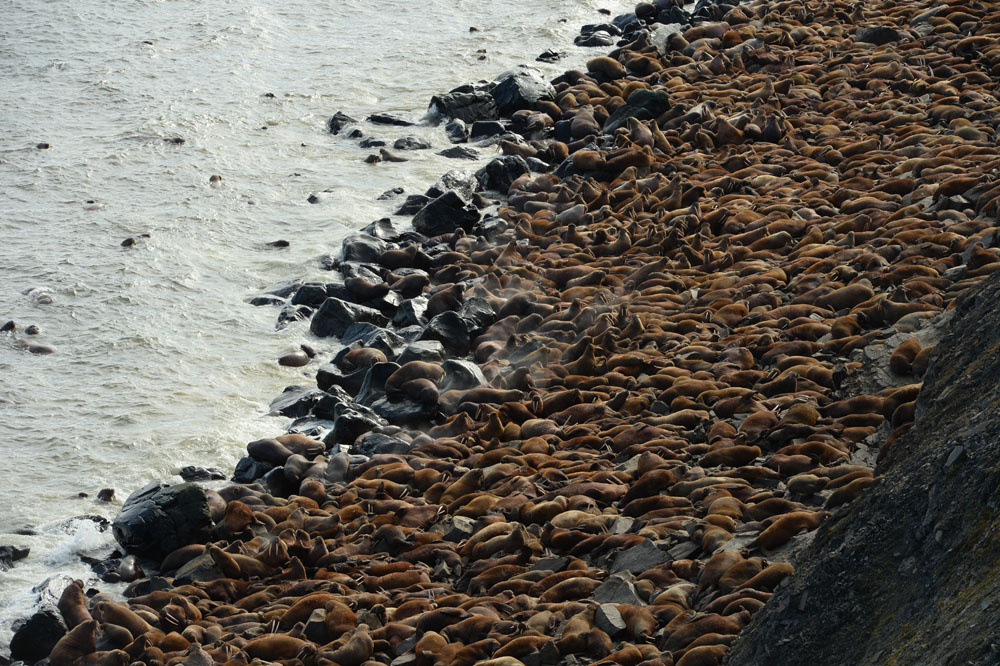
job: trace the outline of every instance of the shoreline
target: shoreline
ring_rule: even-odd
[[[85,651],[58,653],[67,665],[92,653],[98,622],[131,660],[167,662],[171,653],[219,661],[220,641],[262,660],[297,659],[305,663],[414,663],[569,664],[594,656],[625,664],[718,663],[739,631],[791,571],[785,545],[843,514],[843,507],[876,481],[871,468],[853,461],[861,449],[878,449],[881,469],[891,469],[894,443],[910,424],[933,337],[925,323],[998,266],[990,224],[976,219],[996,195],[965,174],[988,149],[979,117],[899,146],[815,111],[823,103],[874,126],[897,117],[853,108],[898,90],[874,73],[858,99],[833,95],[785,62],[821,58],[819,32],[754,21],[770,15],[759,3],[728,10],[726,22],[645,38],[658,45],[620,48],[554,80],[552,99],[536,98],[510,116],[523,131],[556,139],[541,147],[513,142],[477,176],[478,185],[507,196],[494,215],[484,215],[455,190],[440,192],[415,213],[414,226],[426,241],[379,221],[345,240],[335,282],[298,289],[290,305],[309,307],[313,334],[364,342],[318,370],[319,388],[284,397],[284,410],[314,417],[294,434],[248,444],[245,481],[195,502],[200,519],[181,540],[229,543],[169,554],[181,575],[134,584],[131,615],[123,605],[99,602],[88,609],[81,589],[69,588],[59,609]],[[913,38],[902,28],[861,26],[863,40],[833,26],[826,35],[861,61],[879,47]],[[894,384],[857,395],[846,394],[850,378],[882,362]],[[547,159],[559,176],[527,174],[531,159]],[[927,91],[940,84],[915,76],[905,94]],[[704,98],[727,72],[733,80],[706,105]],[[923,114],[953,114],[931,97]],[[883,348],[876,361],[851,353]],[[895,9],[917,15],[921,2]],[[133,551],[154,547],[138,538]]]

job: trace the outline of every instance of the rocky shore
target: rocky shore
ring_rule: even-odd
[[[850,504],[905,462],[924,372],[955,302],[1000,266],[995,222],[1000,194],[994,71],[1000,64],[994,6],[916,1],[867,5],[794,3],[699,4],[690,15],[667,2],[639,3],[634,13],[583,29],[580,42],[618,47],[549,82],[521,67],[486,85],[456,88],[429,103],[452,142],[496,146],[503,154],[470,175],[451,172],[424,194],[407,197],[395,219],[379,219],[345,240],[338,256],[324,258],[330,280],[278,287],[254,302],[280,305],[279,324],[308,319],[311,335],[340,345],[332,358],[318,359],[310,344],[281,362],[315,369],[316,385],[289,387],[271,407],[294,420],[287,434],[250,443],[230,486],[152,485],[129,497],[112,530],[129,557],[104,566],[106,578],[131,582],[122,603],[77,582],[20,628],[12,644],[12,659],[60,665],[253,663],[358,666],[716,665],[794,569],[791,562],[819,529],[862,519]],[[408,122],[387,114],[360,121],[338,112],[327,129],[362,140],[371,124]],[[384,148],[370,162],[399,158]]]

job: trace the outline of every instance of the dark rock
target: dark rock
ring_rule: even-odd
[[[875,26],[871,27],[863,27],[858,29],[855,36],[855,41],[869,43],[879,46],[887,44],[896,41],[900,41],[901,37],[900,33],[896,29],[886,26]]]
[[[480,297],[470,297],[464,301],[458,311],[461,317],[467,322],[470,334],[474,336],[478,335],[491,325],[497,320],[497,316],[489,302]]]
[[[329,391],[336,387],[340,387],[348,393],[352,395],[356,395],[360,388],[365,376],[367,369],[350,372],[345,372],[333,364],[324,364],[317,369],[317,386],[323,391]]]
[[[401,367],[399,364],[392,362],[374,363],[367,371],[365,378],[359,391],[356,399],[359,404],[367,406],[371,406],[377,400],[381,398],[385,395],[385,383],[389,376]]]
[[[460,228],[468,230],[481,218],[475,207],[467,203],[452,189],[426,204],[414,217],[412,223],[415,230],[430,237],[453,232]]]
[[[346,330],[341,339],[342,344],[347,345],[358,342],[363,346],[378,349],[389,357],[395,357],[395,349],[403,346],[404,340],[392,331],[369,323],[354,323]]]
[[[365,322],[372,323],[378,326],[385,326],[389,320],[377,310],[345,301],[337,298],[327,298],[315,313],[311,321],[310,332],[319,337],[342,336],[351,324],[357,322]]]
[[[440,392],[456,389],[463,390],[487,385],[487,380],[478,365],[470,361],[461,359],[448,359],[442,363],[442,368],[446,373],[439,385]]]
[[[333,427],[333,423],[339,410],[341,410],[345,407],[355,406],[354,401],[350,394],[341,386],[335,385],[329,388],[317,402],[312,411],[312,415],[325,422],[315,424],[321,426],[325,429],[329,429]],[[366,371],[357,371],[357,375],[364,375]]]
[[[354,444],[358,437],[374,429],[386,424],[385,420],[375,415],[354,409],[344,409],[337,417],[334,423],[334,427],[323,440],[328,448],[339,445],[349,446]]]
[[[369,148],[382,147],[387,145],[387,142],[385,140],[375,137],[369,136],[361,140],[358,145],[362,148]]]
[[[191,482],[196,481],[222,480],[226,478],[225,473],[216,468],[205,468],[194,466],[185,466],[180,469],[178,473],[183,480]]]
[[[585,47],[604,47],[613,46],[616,40],[611,34],[603,30],[598,30],[591,33],[577,36],[574,40],[574,45]]]
[[[505,126],[500,121],[477,121],[472,124],[470,132],[470,140],[475,141],[490,137],[504,134],[506,130]]]
[[[26,619],[14,624],[14,634],[10,643],[10,656],[12,660],[34,664],[48,657],[52,649],[58,641],[68,630],[59,613],[51,609],[43,609]]]
[[[467,142],[469,135],[469,129],[466,122],[460,119],[456,118],[446,123],[444,130],[446,135],[451,143],[456,144]]]
[[[265,306],[279,306],[284,305],[285,299],[273,296],[258,296],[251,298],[248,302],[249,304],[256,307]]]
[[[268,462],[257,460],[250,456],[244,456],[236,464],[232,480],[237,483],[251,483],[261,478],[275,466]]]
[[[380,194],[376,199],[381,201],[386,200],[392,199],[404,193],[404,188],[398,186],[390,189]]]
[[[402,301],[397,309],[393,319],[393,325],[401,327],[415,325],[424,326],[427,322],[425,315],[429,298],[425,296],[419,296],[414,298]]]
[[[342,112],[338,111],[330,118],[327,124],[327,129],[330,134],[338,134],[347,126],[358,121]]]
[[[302,280],[289,280],[266,287],[261,293],[265,295],[269,295],[284,299],[290,296],[298,290],[303,285]]]
[[[419,339],[426,340],[439,340],[448,351],[457,356],[464,356],[469,353],[470,346],[468,326],[464,319],[457,313],[453,311],[447,311],[433,317],[424,328]]]
[[[112,524],[113,535],[126,552],[158,561],[174,550],[190,543],[204,543],[209,538],[212,521],[205,492],[200,486],[188,483],[171,486],[154,482],[130,495]]]
[[[302,285],[295,293],[291,301],[291,305],[307,305],[313,307],[319,307],[330,295],[326,283],[310,282]]]
[[[359,139],[365,136],[363,131],[358,128],[350,128],[343,133],[347,138],[354,139]]]
[[[380,273],[381,269],[377,263],[367,263],[352,261],[342,261],[338,263],[337,270],[345,279],[352,278],[360,278],[373,283],[378,283],[383,281],[382,277]],[[327,286],[329,296],[339,292],[334,290],[340,285]]]
[[[11,568],[14,562],[24,558],[29,554],[31,548],[25,547],[20,547],[8,545],[4,545],[0,547],[0,571],[5,571]]]
[[[312,316],[313,312],[313,308],[305,305],[297,305],[288,304],[282,308],[277,318],[276,328],[280,330],[293,322],[305,320]]]
[[[462,159],[475,160],[479,159],[479,153],[473,149],[465,146],[453,146],[453,147],[440,151],[437,154],[444,157],[454,159]]]
[[[495,120],[500,116],[493,96],[487,91],[453,92],[432,97],[429,106],[431,112],[444,118],[457,119],[467,123],[473,123],[480,120]]]
[[[457,193],[464,199],[470,199],[475,191],[476,183],[474,175],[466,171],[454,170],[450,170],[444,174],[430,187],[426,190],[424,194],[432,199],[439,197],[448,191],[453,190]]]
[[[496,80],[496,84],[490,92],[501,115],[509,115],[518,110],[534,108],[535,103],[541,100],[552,100],[555,95],[555,89],[542,75],[541,71],[534,67],[525,65],[521,65],[500,75]]]
[[[957,664],[983,666],[998,664],[1000,578],[996,574],[1000,512],[997,471],[1000,467],[1000,417],[995,404],[1000,368],[1000,308],[1000,274],[995,273],[957,297],[944,317],[944,337],[936,344],[917,399],[913,426],[880,453],[874,476],[878,483],[829,517],[816,531],[814,539],[792,560],[795,569],[748,625],[726,659],[733,666],[768,663],[828,666],[844,664]]]
[[[288,386],[281,393],[270,401],[269,409],[272,414],[276,413],[291,418],[298,418],[309,414],[317,401],[322,395],[322,391],[312,387],[304,386]]]
[[[626,103],[613,112],[604,123],[603,132],[612,133],[619,128],[626,125],[629,117],[634,117],[640,120],[653,120],[671,108],[667,92],[660,90],[656,91],[643,89],[634,91],[627,99]]]
[[[412,215],[416,213],[430,201],[430,197],[420,194],[415,194],[411,195],[408,195],[404,203],[393,213],[396,215]]]
[[[392,223],[390,218],[381,218],[370,223],[361,229],[362,232],[383,241],[394,242],[399,238],[399,232]],[[397,195],[403,193],[403,189],[398,187],[388,191]],[[388,193],[384,193],[383,196]]]
[[[642,605],[642,601],[638,596],[632,582],[632,575],[625,573],[617,573],[610,576],[599,586],[594,590],[593,599],[599,603]]]
[[[408,362],[416,360],[431,362],[441,362],[446,356],[446,352],[443,345],[438,340],[418,340],[407,345],[397,358],[397,362],[402,365]]]
[[[431,142],[416,136],[408,135],[410,136],[399,137],[393,144],[393,148],[397,150],[419,150],[431,148]]]
[[[347,236],[342,242],[341,246],[340,261],[347,262],[376,263],[379,255],[389,248],[385,241],[363,233],[355,233]]]
[[[360,438],[352,448],[351,452],[371,457],[380,454],[406,454],[412,446],[404,440],[381,433],[370,433]]]
[[[570,558],[563,556],[550,556],[548,557],[543,557],[533,563],[529,570],[534,571],[550,571],[557,573],[565,569],[569,562]]]
[[[638,575],[661,564],[669,563],[672,559],[648,539],[639,544],[618,553],[610,570],[612,574],[623,571]]]
[[[563,58],[566,54],[563,52],[548,49],[536,57],[536,61],[549,63],[553,63]]]
[[[655,22],[668,25],[672,24],[685,25],[690,24],[691,18],[689,14],[679,7],[673,6],[663,8],[658,8],[658,13],[656,17]]]
[[[287,497],[296,492],[299,484],[289,479],[284,467],[276,467],[266,473],[260,481],[271,495],[283,497]]]
[[[379,124],[397,126],[414,126],[414,122],[397,114],[381,112],[370,115],[367,119],[367,121],[375,124]]]
[[[524,160],[532,173],[548,173],[553,168],[549,164],[535,157],[529,157]]]
[[[372,404],[373,410],[382,417],[391,423],[397,425],[416,424],[428,421],[434,414],[435,408],[409,399],[391,401],[384,396]]]
[[[520,176],[530,172],[529,168],[524,158],[516,155],[505,155],[492,160],[476,172],[476,179],[479,185],[479,189],[495,191],[505,195],[508,191],[512,183]]]

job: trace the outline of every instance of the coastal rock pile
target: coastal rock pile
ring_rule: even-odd
[[[328,666],[569,666],[584,663],[655,666],[716,664],[793,568],[781,555],[879,480],[857,455],[880,444],[880,457],[908,455],[896,445],[911,425],[929,355],[921,328],[1000,265],[995,221],[1000,198],[993,77],[1000,62],[994,4],[915,1],[871,4],[791,2],[701,6],[711,20],[677,32],[651,22],[668,7],[641,2],[627,28],[631,41],[552,81],[551,95],[523,96],[505,121],[501,162],[483,168],[478,186],[504,189],[505,201],[494,214],[481,196],[450,186],[418,202],[411,232],[380,220],[346,241],[327,282],[297,285],[280,319],[310,318],[313,334],[338,338],[345,348],[317,371],[317,387],[297,387],[276,401],[275,410],[295,418],[290,434],[251,443],[238,471],[244,482],[207,495],[214,524],[208,541],[175,549],[158,565],[161,577],[134,582],[127,603],[85,598],[82,583],[69,586],[59,606],[69,631],[51,652],[51,666],[140,662],[147,664],[268,662]],[[853,395],[846,380],[865,369],[858,353],[901,334],[909,335],[889,350],[893,384],[873,393]],[[455,108],[489,107],[471,88]]]

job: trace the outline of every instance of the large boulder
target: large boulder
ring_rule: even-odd
[[[47,608],[37,612],[29,618],[15,624],[15,632],[10,643],[10,657],[12,661],[21,661],[31,664],[38,662],[47,657],[59,639],[65,635],[67,628],[59,613]]]
[[[520,176],[530,172],[528,164],[523,157],[515,155],[505,155],[492,160],[476,172],[476,178],[480,189],[495,191],[505,195],[509,190],[512,183]]]
[[[432,97],[429,108],[431,113],[447,118],[460,120],[466,123],[471,123],[481,120],[495,120],[499,118],[498,110],[493,97],[488,91],[460,90]]]
[[[603,132],[609,134],[626,125],[629,117],[634,117],[640,120],[653,120],[671,108],[668,94],[662,90],[639,89],[630,94],[625,104],[621,106],[612,113],[604,123]]]
[[[351,325],[357,322],[365,322],[374,324],[378,326],[384,326],[389,323],[389,319],[376,309],[347,302],[341,299],[332,297],[326,299],[313,316],[309,330],[318,337],[338,337],[343,335]]]
[[[532,109],[539,100],[552,100],[555,95],[555,89],[543,76],[541,71],[533,66],[521,65],[500,75],[496,80],[496,84],[490,92],[501,114],[505,116],[522,109]]]
[[[421,233],[431,237],[454,232],[460,228],[468,230],[480,219],[480,214],[472,204],[468,204],[452,189],[439,196],[428,203],[414,216],[412,223],[415,230]]]
[[[204,543],[210,536],[212,522],[205,490],[194,483],[171,485],[155,482],[131,494],[125,502],[121,511],[112,524],[112,531],[116,540],[128,553],[158,561],[177,548],[194,543]]]

